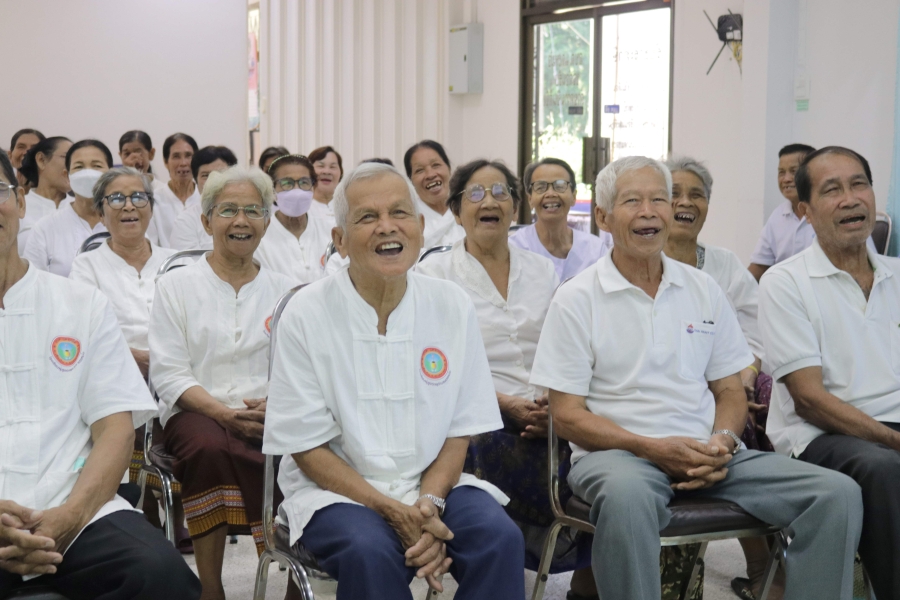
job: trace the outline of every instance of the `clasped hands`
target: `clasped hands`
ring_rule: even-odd
[[[532,401],[520,397],[498,394],[498,401],[502,412],[522,429],[521,436],[528,439],[546,438],[548,433],[548,418],[549,396],[545,395]]]
[[[685,491],[707,488],[724,479],[728,471],[726,465],[732,459],[734,442],[731,438],[720,434],[712,437],[709,442],[705,444],[691,438],[681,437],[669,437],[655,440],[653,449],[648,458],[673,480],[671,487],[676,490]]]
[[[414,505],[410,506],[397,502],[391,504],[391,508],[383,516],[396,533],[405,549],[406,566],[417,568],[416,578],[425,578],[430,588],[443,593],[441,578],[448,570],[452,562],[451,558],[447,557],[445,542],[453,539],[454,535],[445,524],[441,521],[437,507],[427,498],[420,498]]]
[[[82,520],[78,514],[65,505],[43,511],[37,511],[22,506],[10,500],[0,500],[0,569],[20,575],[33,575],[52,574],[56,572],[56,566],[63,561],[63,553],[83,527]]]
[[[264,397],[259,399],[246,399],[242,402],[247,406],[243,409],[230,409],[220,424],[235,436],[252,445],[258,446],[262,444],[267,401]]]

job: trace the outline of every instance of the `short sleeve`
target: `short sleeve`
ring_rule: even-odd
[[[772,217],[770,217],[763,229],[755,249],[750,258],[751,263],[766,266],[771,266],[775,264],[776,260],[774,247],[771,230]]]
[[[341,435],[341,430],[326,400],[312,361],[310,340],[316,338],[315,324],[304,322],[301,306],[305,299],[296,294],[283,312],[277,324],[277,339],[267,404],[263,443],[263,453],[275,455],[288,455],[313,449]]]
[[[173,289],[171,275],[158,279],[150,317],[148,337],[150,352],[150,378],[159,397],[160,402],[172,410],[183,393],[189,388],[200,385],[195,377],[191,367],[191,359],[185,332],[185,315]]]
[[[69,275],[69,279],[82,283],[95,288],[100,288],[99,283],[97,279],[95,271],[92,267],[89,260],[89,255],[85,253],[77,256],[73,261],[71,270]]]
[[[25,248],[23,256],[27,260],[38,269],[45,271],[49,271],[49,257],[47,247],[46,230],[39,221],[32,230]]]
[[[91,332],[88,346],[85,352],[85,367],[79,387],[79,401],[83,420],[89,425],[112,414],[131,411],[135,428],[139,427],[158,415],[157,405],[153,400],[127,345],[109,301],[100,292],[94,292],[92,296]]]
[[[788,374],[803,368],[821,366],[822,360],[819,341],[803,300],[797,283],[789,273],[781,270],[767,272],[763,277],[760,284],[760,328],[766,353],[766,365],[775,381],[779,381]]]
[[[736,255],[729,253],[729,268],[733,273],[729,287],[725,291],[734,307],[738,321],[746,339],[754,355],[760,358],[764,358],[764,350],[759,330],[758,317],[759,285],[753,276],[740,262]]]
[[[735,313],[721,289],[713,279],[709,278],[708,282],[712,305],[715,316],[716,330],[711,356],[704,373],[707,381],[714,381],[738,373],[754,362],[754,358],[748,345]]]
[[[591,339],[593,326],[590,305],[586,298],[581,295],[569,294],[567,287],[571,282],[557,290],[556,296],[551,304],[541,332],[530,381],[533,385],[580,396],[587,396],[592,378],[595,359]]]

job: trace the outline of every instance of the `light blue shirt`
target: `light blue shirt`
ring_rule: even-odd
[[[608,233],[603,231],[597,236],[578,230],[573,229],[573,244],[566,258],[562,259],[551,255],[540,241],[534,223],[517,231],[509,240],[510,245],[534,252],[551,260],[561,282],[574,276],[593,264],[611,250],[613,245],[612,236]]]

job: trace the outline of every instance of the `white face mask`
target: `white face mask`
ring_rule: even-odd
[[[297,188],[277,193],[277,204],[278,210],[287,216],[294,218],[299,217],[307,213],[313,200],[313,192],[310,190],[304,190]]]
[[[72,190],[77,195],[84,198],[93,198],[93,188],[103,173],[99,171],[91,169],[85,169],[69,175],[69,179]]]

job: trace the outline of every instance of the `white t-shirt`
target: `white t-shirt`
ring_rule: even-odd
[[[424,249],[426,250],[436,246],[451,245],[465,237],[465,229],[457,223],[452,211],[448,209],[443,215],[434,210],[421,199],[416,198],[418,209],[425,219],[424,236]]]
[[[171,237],[175,221],[184,211],[193,206],[198,206],[202,203],[199,189],[195,184],[193,193],[183,203],[166,184],[154,190],[154,203],[152,225],[157,235],[156,241],[149,235],[150,229],[148,229],[148,237],[162,247],[173,247],[171,243]]]
[[[0,314],[0,440],[0,497],[39,510],[60,506],[67,500],[93,447],[90,425],[114,413],[131,412],[134,428],[139,427],[157,415],[157,408],[129,351],[109,302],[97,289],[37,270],[32,264],[24,277],[6,292]],[[132,509],[125,500],[116,495],[92,517],[92,522],[112,512]]]
[[[19,221],[19,232],[17,238],[18,250],[20,255],[23,255],[28,239],[35,224],[43,217],[56,212],[57,206],[55,202],[38,194],[32,188],[25,197],[26,209],[25,216]],[[72,201],[71,197],[67,196],[61,201],[60,207]]]
[[[765,366],[777,382],[790,373],[808,367],[821,366],[824,389],[876,420],[884,422],[900,422],[900,259],[881,256],[869,250],[869,261],[875,270],[873,287],[867,302],[862,291],[850,274],[835,267],[816,242],[809,249],[767,271],[760,284],[760,327],[766,350]],[[774,386],[766,433],[778,452],[795,456],[801,454],[809,443],[824,432],[796,414],[794,403],[783,382]]]
[[[707,443],[711,435],[715,418],[715,401],[707,383],[738,373],[754,360],[724,292],[708,274],[663,256],[663,275],[655,299],[626,280],[612,261],[612,252],[559,288],[551,304],[538,347],[530,383],[566,393],[586,397],[587,409],[635,434],[652,438],[683,436]],[[573,444],[573,462],[588,452]]]
[[[279,519],[288,522],[293,545],[316,510],[351,499],[321,489],[298,468],[290,455],[329,443],[330,448],[381,493],[411,506],[418,497],[421,475],[439,454],[447,438],[474,435],[503,427],[474,307],[466,294],[454,284],[409,272],[406,293],[388,319],[386,336],[378,335],[376,311],[357,293],[346,269],[303,288],[285,309],[280,320],[265,426],[263,452],[283,456],[277,482],[285,498],[279,509]],[[491,484],[463,472],[457,485],[471,485],[485,490],[504,505],[509,499]]]
[[[145,351],[149,350],[148,333],[150,314],[155,292],[155,278],[159,268],[166,258],[172,255],[176,251],[151,245],[151,256],[140,272],[111,250],[108,239],[95,250],[78,255],[73,262],[69,278],[97,288],[110,300],[129,348]]]
[[[334,228],[336,224],[334,213],[331,204],[325,204],[314,199],[311,204],[308,213],[311,220],[316,220],[320,222],[319,224],[330,232],[332,228]]]
[[[706,252],[702,270],[710,275],[723,290],[732,308],[735,312],[739,323],[753,354],[757,357],[764,358],[764,351],[758,324],[758,302],[759,286],[756,280],[744,266],[736,254],[726,249],[700,243]]]
[[[150,319],[149,341],[150,351],[150,378],[160,398],[160,417],[164,426],[170,417],[181,410],[175,403],[189,387],[200,386],[225,406],[235,409],[245,408],[244,399],[265,398],[267,391],[270,318],[278,299],[294,285],[287,277],[264,268],[236,294],[233,287],[218,277],[209,265],[207,254],[195,263],[169,272],[158,279]]]
[[[175,220],[168,241],[171,248],[178,250],[192,250],[196,249],[213,250],[213,238],[204,229],[201,219],[201,203],[195,203],[183,210]]]
[[[534,252],[548,259],[553,263],[560,281],[564,281],[576,275],[594,263],[609,252],[613,245],[612,236],[607,232],[601,231],[596,235],[573,229],[573,244],[566,258],[558,258],[549,253],[540,240],[536,230],[536,226],[532,224],[518,230],[509,239],[510,245]]]
[[[98,222],[93,228],[75,212],[72,201],[64,205],[61,204],[58,210],[44,217],[34,225],[24,251],[24,257],[36,267],[64,277],[68,277],[72,263],[82,244],[87,238],[94,234],[107,231],[102,222]]]
[[[417,266],[416,272],[456,283],[466,291],[474,304],[496,392],[532,400],[542,395],[546,390],[536,388],[528,383],[540,334],[550,302],[559,283],[553,264],[548,259],[510,245],[510,267],[507,299],[504,300],[480,262],[465,250],[464,239],[455,243],[450,252],[431,255]]]
[[[308,218],[306,228],[299,239],[284,227],[274,214],[268,228],[254,255],[262,266],[287,276],[297,283],[310,283],[325,276],[324,269],[324,253],[331,239],[331,229],[326,227],[324,221]]]

